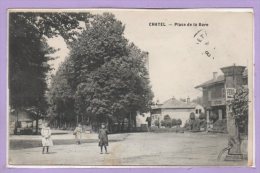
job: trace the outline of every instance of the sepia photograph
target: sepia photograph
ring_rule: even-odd
[[[254,53],[254,12],[250,9],[149,9],[8,9],[8,141],[8,167],[50,166],[67,167],[72,166],[80,167],[135,166],[139,167],[154,166],[236,166],[249,167],[254,166],[254,99],[253,95]]]

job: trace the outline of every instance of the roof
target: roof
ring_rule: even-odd
[[[205,87],[213,85],[219,83],[224,83],[224,75],[222,75],[218,76],[216,79],[212,79],[205,82],[195,87],[196,88]]]
[[[195,108],[196,104],[194,103],[189,103],[178,100],[174,98],[172,98],[167,100],[162,104],[161,108],[164,109],[179,109],[183,108],[187,109],[191,109]]]
[[[151,108],[154,109],[160,109],[162,105],[163,104],[154,104],[156,105],[152,105]]]
[[[225,77],[224,79],[224,75],[219,75],[216,79],[212,79],[205,82],[197,86],[195,86],[195,88],[206,87],[217,84],[222,83],[224,83]],[[245,70],[243,72],[243,78],[247,78],[248,74],[248,70],[246,67]],[[242,67],[244,66],[239,66]],[[229,67],[224,67],[227,68]]]

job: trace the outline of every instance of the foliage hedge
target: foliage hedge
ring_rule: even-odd
[[[212,130],[216,132],[227,133],[227,120],[225,119],[221,119],[223,120],[217,120],[213,125],[213,129]]]

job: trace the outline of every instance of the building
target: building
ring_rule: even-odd
[[[142,114],[139,112],[137,112],[136,121],[136,127],[141,127],[143,125],[148,125],[147,118],[150,117],[150,113],[142,113]]]
[[[211,114],[215,114],[218,118],[220,120],[225,119],[227,118],[226,107],[226,102],[228,98],[228,97],[233,96],[235,90],[232,88],[226,87],[227,85],[227,73],[225,76],[224,74],[218,75],[218,73],[217,72],[213,72],[213,78],[195,87],[197,89],[201,88],[202,90],[202,104],[206,111],[207,116],[207,120],[209,121],[209,117]],[[244,68],[246,67],[241,66],[237,66],[233,65],[235,66],[230,66],[221,68],[221,69],[224,73],[227,69],[233,69],[231,79],[235,81],[235,79],[239,79],[239,82],[236,82],[238,86],[247,85],[247,69]],[[238,70],[238,72],[237,73],[233,72],[234,70]]]
[[[35,113],[31,111],[25,110],[20,110],[18,114],[13,110],[10,110],[9,121],[9,134],[31,134],[36,132],[36,126]],[[38,128],[41,128],[42,123],[42,119],[39,119],[38,124]]]
[[[195,103],[190,102],[190,100],[188,97],[186,101],[182,101],[178,100],[173,97],[173,98],[167,100],[162,104],[157,104],[152,107],[151,116],[152,121],[152,125],[155,125],[155,122],[156,120],[160,122],[164,119],[164,116],[168,115],[172,118],[170,119],[181,119],[182,121],[182,125],[180,126],[184,126],[185,122],[190,119],[190,115],[193,111],[198,118],[199,114],[204,113],[204,109],[202,106]]]

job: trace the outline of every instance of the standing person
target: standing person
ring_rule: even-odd
[[[151,117],[147,117],[146,120],[148,127],[148,132],[150,132],[151,126]]]
[[[99,131],[99,136],[98,134],[99,141],[99,145],[101,150],[100,154],[103,154],[103,146],[105,149],[106,154],[108,154],[107,150],[108,142],[108,131],[105,126],[106,125],[102,123],[101,128]]]
[[[41,128],[42,143],[43,148],[42,149],[42,154],[44,154],[45,150],[46,147],[46,153],[49,153],[49,147],[52,146],[53,146],[53,142],[51,138],[51,130],[47,123],[44,123],[42,129]]]
[[[79,145],[81,144],[82,130],[83,132],[81,124],[78,124],[78,125],[75,129],[73,133],[75,136],[76,143]]]

